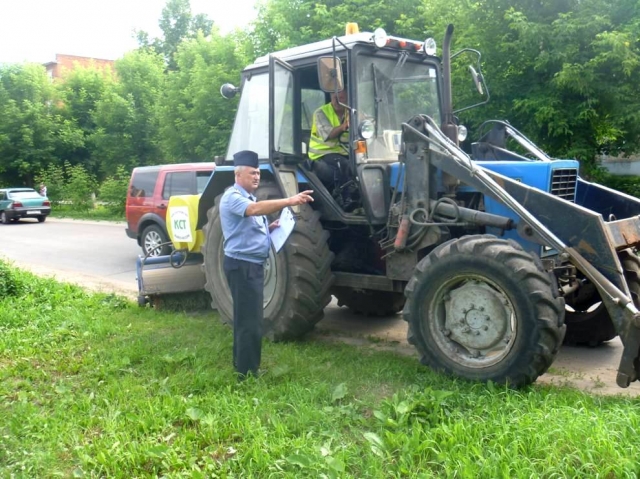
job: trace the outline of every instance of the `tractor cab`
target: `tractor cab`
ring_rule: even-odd
[[[441,68],[434,41],[418,42],[388,36],[379,28],[375,33],[356,33],[275,53],[259,58],[243,71],[241,88],[224,85],[222,94],[229,97],[238,91],[242,93],[226,159],[230,163],[234,152],[244,149],[256,151],[263,162],[271,165],[283,181],[283,188],[289,194],[297,187],[295,169],[300,168],[316,195],[316,205],[325,219],[349,223],[385,224],[390,198],[390,181],[398,179],[389,166],[397,163],[401,148],[400,124],[419,114],[425,114],[441,122]],[[314,112],[330,101],[331,94],[346,90],[346,101],[343,105],[349,117],[349,129],[343,138],[350,176],[345,183],[332,186],[323,183],[313,172],[313,161],[308,157]],[[340,194],[346,188],[351,189],[351,207],[347,208]],[[290,193],[285,183],[291,185]]]

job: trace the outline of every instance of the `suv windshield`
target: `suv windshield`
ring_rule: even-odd
[[[432,117],[437,122],[441,122],[438,89],[437,70],[433,64],[415,63],[401,55],[395,58],[387,58],[359,55],[357,62],[357,105],[361,119],[372,119],[375,123],[375,135],[367,144],[369,158],[382,159],[397,159],[399,149],[401,124],[418,114],[425,114]]]

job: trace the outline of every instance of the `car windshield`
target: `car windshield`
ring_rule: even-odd
[[[367,146],[369,157],[377,159],[397,159],[400,144],[399,140],[402,123],[419,114],[426,114],[439,123],[441,118],[438,90],[437,70],[434,64],[412,62],[408,56],[402,55],[392,58],[363,55],[358,57],[357,72],[357,107],[360,113],[359,117],[373,120],[375,124],[374,137],[368,141]]]
[[[29,199],[42,198],[42,197],[39,193],[34,190],[24,190],[20,191],[10,191],[7,196],[11,199]]]

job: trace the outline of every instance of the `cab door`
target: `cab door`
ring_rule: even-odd
[[[296,194],[298,190],[296,171],[296,144],[300,144],[299,140],[300,134],[294,125],[299,125],[298,116],[298,110],[296,106],[299,96],[294,68],[287,63],[271,55],[269,61],[269,161],[274,172],[278,172],[274,176],[283,196],[291,196]],[[293,210],[297,212],[300,208],[294,206]]]
[[[269,140],[270,160],[277,164],[281,162],[283,156],[295,154],[295,139],[297,135],[295,127],[296,110],[295,105],[295,78],[293,66],[271,55],[269,63]]]

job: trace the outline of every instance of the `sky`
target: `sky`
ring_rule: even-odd
[[[55,60],[55,53],[66,54],[113,60],[120,58],[124,53],[137,47],[133,30],[142,30],[150,33],[151,37],[159,36],[158,22],[167,0],[0,0],[0,63],[12,63],[31,62],[44,63]],[[255,18],[254,0],[190,0],[192,14],[203,13],[213,20],[224,34],[238,27],[244,27]]]

